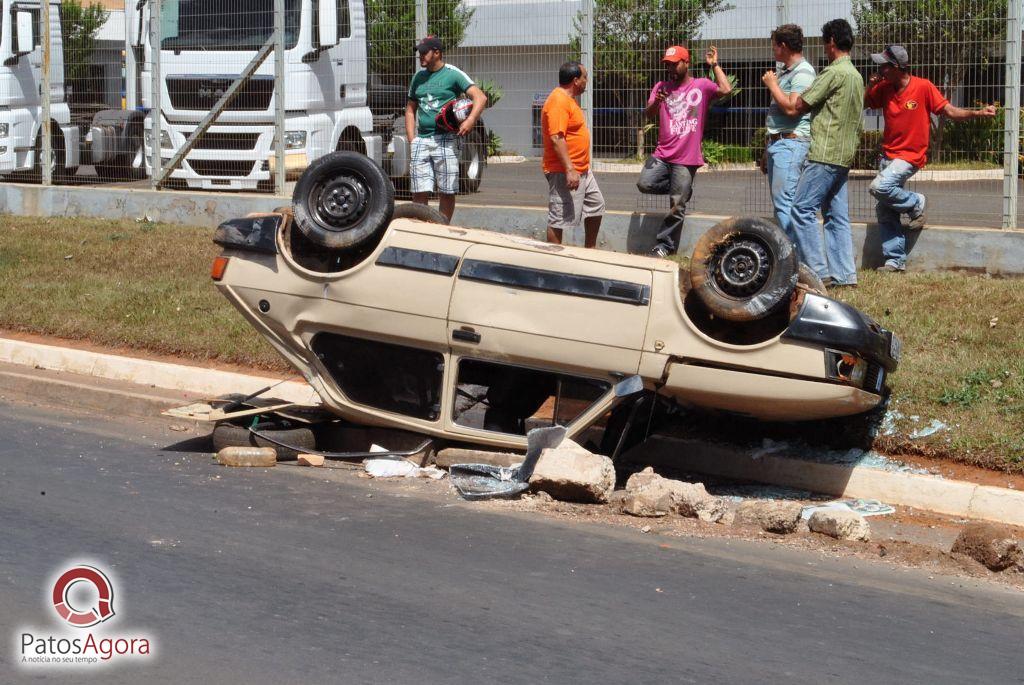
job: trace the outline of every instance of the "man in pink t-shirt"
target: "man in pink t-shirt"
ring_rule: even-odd
[[[715,82],[705,78],[695,78],[689,73],[690,55],[686,47],[672,46],[665,51],[662,61],[667,71],[667,79],[656,83],[651,91],[645,113],[650,118],[658,117],[659,126],[658,145],[652,156],[646,160],[637,185],[641,193],[669,194],[672,205],[656,237],[656,243],[651,252],[652,256],[665,257],[678,251],[686,205],[692,194],[694,175],[704,163],[701,145],[707,113],[713,101],[731,92],[731,85],[719,64],[717,47],[711,46],[704,57],[715,78]]]

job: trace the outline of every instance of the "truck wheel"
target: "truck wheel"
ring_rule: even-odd
[[[317,449],[314,431],[306,426],[297,426],[286,421],[260,421],[253,428],[262,434],[295,449],[288,449],[257,437],[248,431],[251,419],[244,425],[223,421],[216,424],[212,434],[213,449],[217,452],[226,447],[272,447],[276,449],[279,461],[295,460],[300,452],[306,452]]]
[[[379,235],[389,225],[394,209],[394,187],[382,169],[366,156],[349,151],[328,154],[312,162],[298,179],[293,195],[294,225],[312,242],[322,247],[339,250],[355,247]]]
[[[768,316],[787,303],[798,279],[797,271],[798,263],[793,245],[777,226],[762,219],[751,217],[734,217],[721,222],[707,231],[695,246],[691,262],[691,284],[693,290],[713,316],[739,322],[754,321]]]
[[[449,222],[445,215],[430,206],[416,203],[403,203],[395,206],[394,212],[392,216],[392,220],[401,218],[418,220],[430,223],[447,225]]]
[[[473,193],[478,192],[484,170],[486,166],[486,150],[484,138],[480,127],[472,129],[463,142],[460,158],[460,190],[465,193]]]
[[[54,183],[66,180],[68,176],[68,171],[65,165],[66,157],[64,139],[63,135],[56,126],[51,126],[51,178]],[[37,135],[35,147],[35,159],[31,174],[32,181],[42,182],[42,133]]]

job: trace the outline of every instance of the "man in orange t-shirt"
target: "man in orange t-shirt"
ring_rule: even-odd
[[[544,151],[542,167],[549,184],[549,204],[547,240],[552,243],[561,243],[563,230],[567,228],[571,229],[583,222],[585,234],[585,247],[595,247],[605,206],[604,198],[590,169],[590,134],[582,111],[575,99],[586,90],[588,75],[581,62],[571,61],[562,65],[559,71],[559,84],[546,99],[541,112],[541,125]]]
[[[996,108],[990,105],[978,110],[967,110],[953,106],[928,79],[910,75],[908,52],[900,45],[888,45],[882,53],[870,55],[880,71],[870,79],[865,95],[865,108],[882,108],[885,122],[879,173],[868,188],[877,201],[876,210],[879,226],[884,263],[880,271],[901,272],[905,270],[907,257],[906,230],[901,223],[900,214],[909,214],[910,221],[908,228],[914,230],[925,227],[925,195],[905,190],[905,184],[925,163],[930,139],[931,115],[944,115],[955,120],[995,116]]]

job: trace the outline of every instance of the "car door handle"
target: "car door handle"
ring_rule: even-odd
[[[471,329],[457,329],[452,332],[452,339],[474,343],[479,343],[481,340],[481,335],[473,330]]]

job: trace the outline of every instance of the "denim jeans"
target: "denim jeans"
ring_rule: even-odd
[[[920,203],[923,196],[905,189],[906,182],[918,171],[917,167],[902,159],[890,159],[883,156],[879,164],[879,173],[869,186],[869,192],[877,200],[876,211],[882,245],[882,253],[886,264],[901,269],[905,268],[907,259],[906,230],[901,223],[900,215],[915,210]]]
[[[671,206],[656,237],[656,247],[662,247],[670,254],[675,254],[678,249],[685,216],[686,203],[691,199],[694,176],[700,167],[668,163],[652,155],[645,162],[637,184],[639,192],[649,194],[670,194]]]
[[[793,139],[781,138],[766,147],[767,162],[766,168],[775,216],[779,225],[791,240],[795,241],[790,214],[794,195],[801,168],[807,154],[810,141],[806,138],[797,138]]]
[[[821,279],[829,277],[837,284],[855,284],[857,279],[849,215],[847,183],[849,168],[805,160],[796,187],[791,214],[792,228],[801,258]],[[824,236],[817,220],[817,213],[820,208],[824,221]]]

